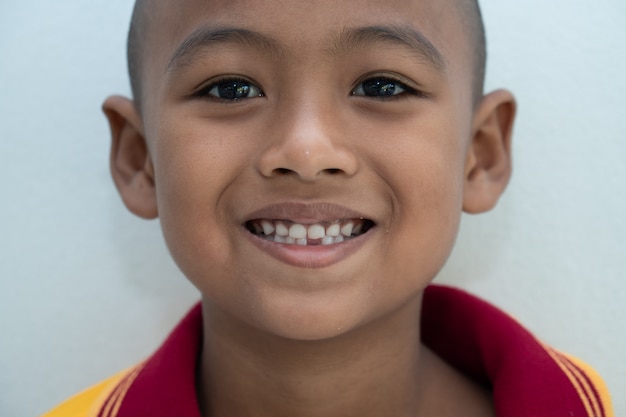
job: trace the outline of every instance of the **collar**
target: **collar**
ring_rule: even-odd
[[[425,290],[422,315],[422,339],[425,344],[450,364],[477,381],[491,387],[497,416],[513,417],[546,416],[554,417],[608,417],[612,414],[604,385],[594,372],[577,360],[556,351],[540,342],[512,318],[493,306],[463,291],[447,287],[432,285]],[[170,417],[175,416],[200,417],[195,387],[196,367],[202,343],[202,317],[200,303],[188,313],[163,344],[151,357],[126,375],[104,404],[97,417]]]

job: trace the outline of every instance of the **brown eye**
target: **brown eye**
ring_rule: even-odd
[[[224,79],[209,85],[198,92],[196,96],[211,98],[226,101],[234,101],[265,96],[261,89],[248,80],[238,79]]]
[[[352,95],[370,97],[389,97],[399,95],[403,93],[410,93],[414,91],[405,85],[393,79],[381,77],[377,77],[363,81],[353,90]]]

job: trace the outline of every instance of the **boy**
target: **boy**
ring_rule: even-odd
[[[453,245],[462,209],[473,214],[493,208],[510,177],[510,141],[515,109],[514,97],[505,90],[483,95],[484,43],[479,7],[472,0],[346,1],[137,1],[129,38],[129,63],[134,100],[111,96],[103,105],[112,130],[111,172],[123,200],[130,211],[144,218],[160,218],[168,247],[180,269],[202,292],[202,305],[191,312],[153,357],[82,394],[52,412],[49,416],[490,416],[609,416],[613,414],[603,385],[587,367],[539,343],[514,321],[485,303],[457,290],[428,286],[443,265]]]

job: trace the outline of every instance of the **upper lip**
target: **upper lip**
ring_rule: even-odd
[[[313,224],[319,222],[329,222],[344,219],[365,219],[372,220],[362,213],[341,205],[327,202],[306,203],[298,202],[285,202],[271,204],[253,212],[246,216],[245,222],[258,219],[287,220],[302,224]]]

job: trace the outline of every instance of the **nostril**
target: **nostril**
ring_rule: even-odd
[[[297,172],[291,169],[285,168],[276,168],[272,171],[276,175],[281,175],[298,174]],[[338,168],[328,168],[320,172],[320,174],[327,174],[334,175],[339,174],[343,172],[343,170]]]
[[[277,168],[273,170],[275,173],[281,175],[285,175],[293,172],[292,170],[285,168]]]

